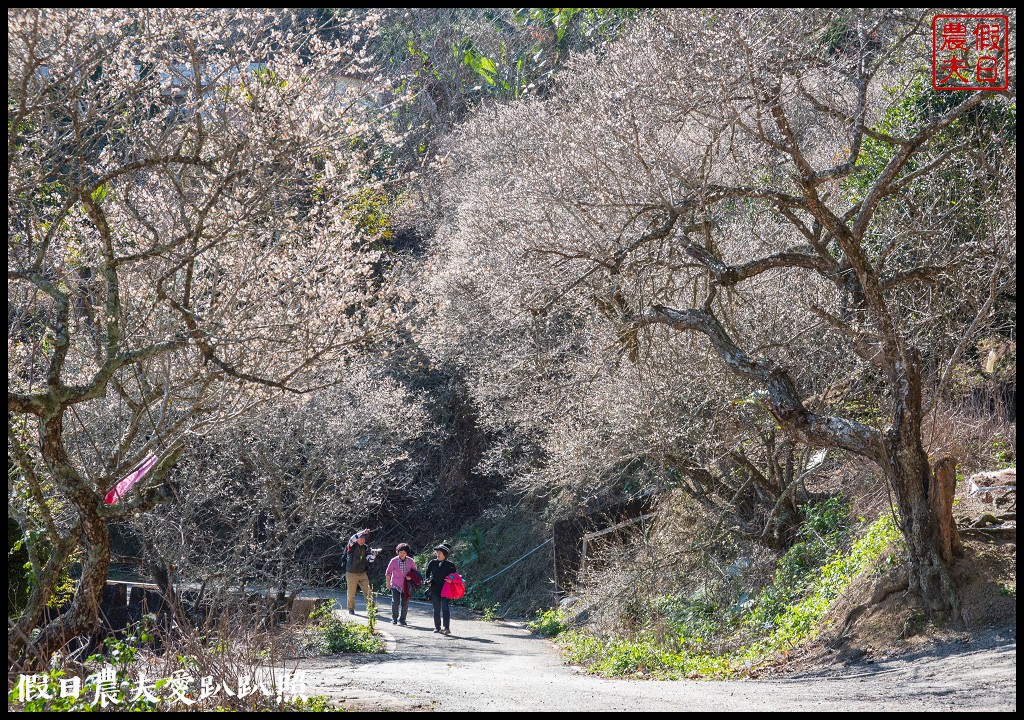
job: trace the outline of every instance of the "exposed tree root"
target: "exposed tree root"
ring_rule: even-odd
[[[1010,540],[1015,541],[1016,537],[1016,526],[1012,527],[998,527],[968,528],[960,531],[961,536],[985,539],[1000,540]]]
[[[855,606],[848,612],[843,624],[843,629],[836,641],[840,644],[849,637],[851,628],[860,617],[868,610],[876,606],[895,593],[909,590],[909,574],[907,570],[901,570],[894,576],[890,575],[882,578],[876,583],[869,597],[866,601]]]

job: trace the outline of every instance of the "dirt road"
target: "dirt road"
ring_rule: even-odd
[[[388,640],[388,654],[375,656],[335,656],[302,660],[298,668],[305,671],[308,693],[327,695],[349,709],[384,710],[504,711],[1016,711],[1016,639],[994,637],[981,643],[947,648],[927,655],[909,656],[769,680],[723,681],[670,681],[612,680],[594,677],[561,663],[555,644],[531,634],[519,623],[481,621],[460,612],[452,617],[452,636],[434,634],[429,604],[413,602],[410,606],[409,628],[390,624],[390,600],[382,598],[382,629]],[[360,605],[356,618],[365,622],[365,612]]]

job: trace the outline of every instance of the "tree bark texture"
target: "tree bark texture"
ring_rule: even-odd
[[[890,373],[890,385],[893,389],[892,423],[885,437],[886,475],[896,498],[902,528],[907,544],[910,563],[910,587],[918,592],[933,615],[955,621],[960,619],[960,601],[947,558],[952,558],[952,551],[944,541],[943,526],[948,527],[952,521],[950,508],[948,522],[943,523],[944,516],[935,512],[936,507],[941,507],[943,500],[933,498],[930,491],[936,483],[922,441],[921,357],[913,348],[906,348],[893,364]],[[942,467],[943,478],[948,477],[948,467]],[[948,502],[951,508],[952,493],[950,489]]]
[[[901,528],[906,541],[910,567],[910,588],[918,592],[933,615],[955,621],[960,618],[960,599],[947,560],[941,523],[933,508],[933,499],[928,495],[933,483],[933,474],[924,451],[918,442],[917,446],[891,446],[890,451],[890,463],[886,473],[897,503]]]
[[[83,545],[82,574],[72,604],[60,617],[45,626],[33,645],[32,658],[27,659],[30,664],[39,663],[46,664],[51,656],[75,637],[90,634],[95,631],[98,623],[100,603],[107,578],[110,560],[109,541],[109,529],[106,521],[94,510],[89,517],[79,507],[84,539]]]
[[[929,491],[929,498],[932,510],[939,524],[940,540],[943,558],[948,565],[952,565],[955,559],[963,556],[963,547],[952,511],[956,485],[956,459],[949,456],[941,458],[934,466]]]
[[[108,521],[100,512],[104,501],[102,488],[92,489],[84,478],[80,477],[68,460],[63,442],[63,408],[43,419],[40,425],[40,446],[42,456],[56,482],[75,508],[80,524],[82,555],[82,573],[71,607],[57,619],[47,625],[33,644],[35,659],[45,663],[51,655],[76,636],[91,634],[95,629],[98,622],[100,604],[108,573],[110,560],[110,541]]]

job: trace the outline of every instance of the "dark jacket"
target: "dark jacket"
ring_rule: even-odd
[[[368,544],[361,545],[357,542],[353,542],[346,550],[346,573],[352,573],[361,574],[367,572],[369,547]]]
[[[430,594],[439,596],[443,587],[445,577],[450,574],[457,572],[456,566],[449,560],[439,560],[435,558],[428,563],[425,574],[425,579],[429,581],[429,590]]]

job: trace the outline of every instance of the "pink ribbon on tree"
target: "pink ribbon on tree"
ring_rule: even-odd
[[[115,504],[120,499],[140,480],[145,476],[148,471],[154,467],[158,458],[150,452],[134,470],[117,483],[117,485],[109,491],[105,497],[106,504]]]

